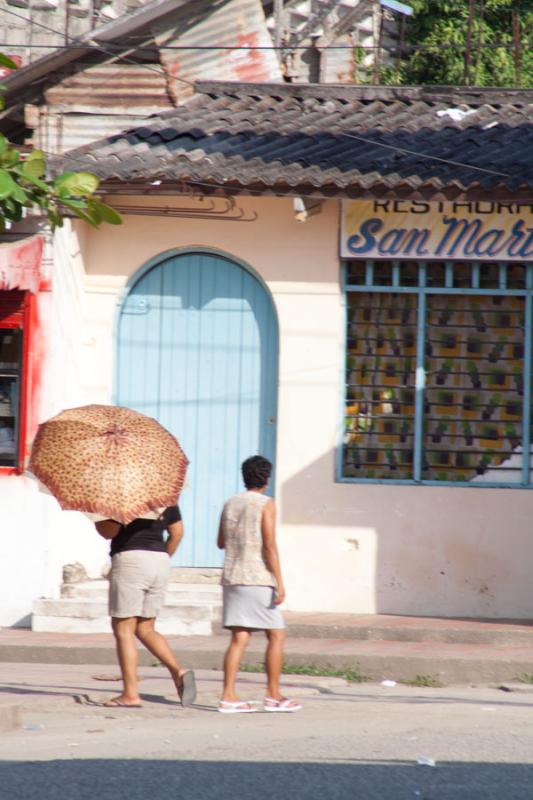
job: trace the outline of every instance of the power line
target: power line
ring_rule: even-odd
[[[510,175],[493,170],[476,166],[453,160],[445,159],[440,157],[422,153],[408,149],[371,140],[357,135],[341,132],[341,135],[364,143],[407,154],[416,156],[417,158],[428,159],[441,162],[450,165],[495,175],[509,179]]]
[[[310,49],[310,45],[277,47],[273,45],[256,46],[252,45],[229,46],[219,45],[142,45],[136,46],[132,43],[132,49],[140,53],[144,52],[163,51],[222,51],[226,52],[241,51],[274,51],[278,50],[297,51],[306,51]],[[120,45],[107,45],[105,50],[99,45],[86,44],[76,39],[79,43],[59,45],[51,44],[46,45],[32,44],[14,44],[10,42],[0,42],[0,46],[20,50],[25,49],[72,50],[84,49],[108,52],[108,48],[116,47],[116,52],[109,51],[110,55],[119,55],[124,48]],[[407,53],[411,51],[455,50],[463,51],[466,45],[447,43],[444,44],[403,45],[402,51]],[[322,51],[331,50],[342,50],[353,51],[354,49],[366,51],[373,51],[378,49],[378,45],[329,45],[318,48]],[[482,50],[511,49],[516,45],[512,42],[500,43],[483,43]],[[399,45],[393,44],[387,49],[392,50],[399,49]],[[529,44],[529,39],[525,38],[521,40],[521,44]],[[64,33],[52,31],[63,37]]]
[[[508,174],[464,163],[426,154],[422,154],[408,149],[393,145],[390,145],[353,134],[346,133],[341,131],[337,135],[347,138],[353,139],[373,146],[380,147],[402,153],[416,156],[424,159],[437,161],[454,166],[508,178]],[[124,60],[147,69],[158,74],[162,75],[166,78],[166,73],[161,69],[137,62],[127,58],[123,57]],[[63,33],[34,21],[29,22],[61,36]],[[111,53],[104,48],[98,45],[94,48],[114,57],[115,53]],[[193,87],[195,83],[181,78],[176,78]],[[22,19],[26,19],[15,12],[5,9],[9,13]],[[83,42],[79,42],[79,46],[83,46]],[[205,184],[211,186],[214,184]],[[223,184],[219,185],[223,188]]]
[[[291,46],[284,44],[278,46],[274,45],[241,45],[237,46],[211,45],[157,45],[157,49],[181,51],[185,50],[226,51],[270,51],[285,50],[289,51],[308,50],[310,45]],[[11,43],[0,43],[2,47],[15,47],[21,49],[77,49],[81,48],[98,50],[111,55],[116,55],[107,49],[116,47],[118,51],[123,48],[119,45],[108,44],[105,48],[100,45],[86,42],[78,38],[73,39],[71,43],[63,45],[15,45]],[[466,44],[438,44],[406,45],[406,50],[440,50],[444,49],[463,50],[466,46]],[[66,36],[64,31],[60,31],[17,13],[10,9],[4,8],[3,12],[62,37]],[[328,45],[318,49],[322,50],[378,50],[381,45],[355,45]],[[512,42],[482,44],[484,49],[493,49],[512,48],[516,45]],[[141,45],[137,47],[132,43],[136,51],[151,51],[155,48]],[[519,42],[529,44],[529,37],[527,35]],[[392,45],[389,49],[396,49],[396,45]]]

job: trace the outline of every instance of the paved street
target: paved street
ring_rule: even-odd
[[[144,708],[133,710],[105,709],[97,704],[117,691],[119,683],[94,677],[114,677],[112,667],[0,664],[0,702],[20,701],[23,708],[22,729],[0,734],[0,797],[21,800],[68,798],[99,800],[175,798],[197,800],[280,797],[295,800],[344,800],[350,798],[408,800],[479,800],[530,800],[533,795],[533,696],[526,687],[510,692],[484,688],[429,689],[400,686],[385,688],[378,684],[348,685],[338,678],[287,677],[287,694],[301,698],[305,708],[295,715],[273,715],[260,712],[253,715],[223,716],[215,711],[221,673],[200,670],[198,706],[183,711],[176,703],[170,682],[160,667],[141,668]],[[242,675],[242,697],[259,701],[262,695],[262,675]],[[417,764],[419,758],[435,760],[435,766]]]

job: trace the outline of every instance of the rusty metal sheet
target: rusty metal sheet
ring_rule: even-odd
[[[191,88],[179,80],[192,81],[215,77],[220,80],[250,82],[277,82],[283,80],[277,57],[273,50],[247,49],[251,47],[272,47],[273,43],[267,27],[261,0],[226,0],[215,2],[208,0],[197,0],[192,18],[190,8],[179,9],[174,15],[172,29],[155,29],[157,43],[161,49],[161,61],[168,73],[170,93],[177,103],[191,94]],[[165,46],[191,48],[182,50],[164,50]],[[240,48],[230,51],[221,48]]]
[[[131,64],[113,63],[89,67],[65,78],[45,91],[45,100],[49,107],[60,105],[79,111],[93,109],[99,113],[104,108],[107,113],[124,114],[125,109],[130,113],[146,114],[171,108],[173,104],[168,93],[166,76],[160,64]]]

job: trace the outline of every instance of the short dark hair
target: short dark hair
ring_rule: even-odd
[[[244,484],[247,489],[254,489],[261,488],[267,484],[271,475],[272,469],[272,465],[269,460],[259,455],[255,455],[247,459],[242,463],[241,468]]]

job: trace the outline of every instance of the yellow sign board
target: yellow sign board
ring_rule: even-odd
[[[533,260],[533,202],[461,201],[375,200],[348,200],[343,202],[341,229],[341,257],[372,259],[415,259],[502,261],[520,261]]]

